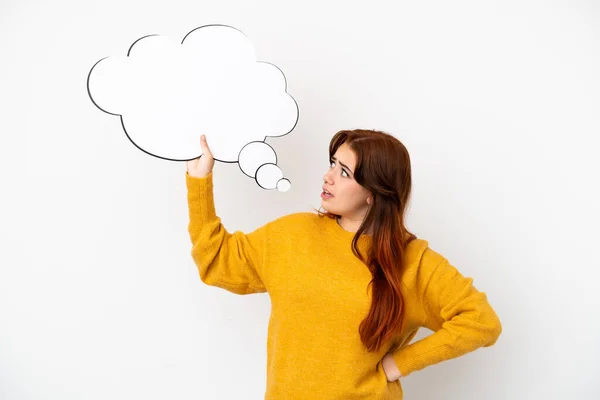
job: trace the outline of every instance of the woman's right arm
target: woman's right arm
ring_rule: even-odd
[[[263,255],[264,247],[267,241],[268,224],[257,229],[253,232],[248,234],[238,231],[231,234],[223,226],[220,218],[216,215],[213,192],[213,175],[214,159],[206,141],[206,137],[202,135],[201,140],[202,156],[196,159],[187,161],[186,184],[188,192],[189,223],[188,229],[192,245],[192,257],[198,269],[201,280],[206,284],[219,287],[238,294],[247,294],[267,291],[262,277]]]
[[[212,171],[205,177],[193,177],[186,173],[186,182],[188,193],[189,223],[188,229],[192,245],[192,257],[198,269],[201,280],[208,285],[220,287],[236,294],[245,294],[265,292],[266,288],[263,281],[263,253],[267,239],[269,224],[263,226],[248,234],[238,231],[231,233],[227,231],[216,214],[215,209],[213,191]]]

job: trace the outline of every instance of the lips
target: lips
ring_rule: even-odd
[[[322,189],[323,189],[323,193],[324,193],[333,197],[333,194],[327,190],[325,186],[323,186]]]

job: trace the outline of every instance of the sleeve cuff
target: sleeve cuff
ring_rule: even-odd
[[[186,170],[186,178],[187,194],[190,216],[190,220],[191,220],[203,223],[209,220],[213,220],[216,216],[213,192],[213,175],[212,170],[207,176],[199,178],[190,176]]]
[[[192,177],[186,170],[185,174],[186,178],[186,184],[188,191],[193,192],[204,192],[208,190],[212,190],[213,180],[213,172],[211,171],[207,176],[203,177]]]

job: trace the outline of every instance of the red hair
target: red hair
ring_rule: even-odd
[[[367,265],[373,277],[369,284],[372,288],[372,301],[369,313],[359,326],[360,338],[369,351],[378,351],[380,347],[402,328],[404,313],[404,300],[401,290],[401,278],[406,244],[417,237],[406,229],[404,222],[405,214],[411,191],[411,167],[409,153],[402,143],[392,135],[379,131],[357,129],[359,130],[343,130],[336,133],[330,141],[329,150],[330,160],[342,144],[346,143],[355,153],[357,161],[354,173],[354,180],[373,194],[372,205],[352,241],[352,252]],[[367,258],[359,251],[357,244],[359,237],[366,231],[372,232],[371,248]],[[339,216],[327,212],[318,215],[335,218]]]

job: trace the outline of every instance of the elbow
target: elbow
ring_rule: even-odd
[[[210,279],[210,276],[208,272],[208,269],[198,267],[198,271],[200,280],[205,284],[212,286],[214,283],[212,279]]]
[[[494,330],[494,334],[492,338],[492,340],[489,345],[490,346],[494,344],[495,344],[502,332],[502,325],[499,319],[498,319]]]
[[[197,269],[200,280],[205,284],[211,286],[215,286],[216,282],[215,275],[212,267],[213,261],[208,255],[201,252],[198,247],[194,246],[191,253],[192,258]]]
[[[206,263],[196,262],[199,277],[202,282],[207,285],[212,286],[218,286],[219,282],[219,276],[215,275],[215,271],[212,267],[211,263]]]
[[[484,347],[488,347],[494,345],[497,341],[501,334],[503,329],[502,324],[498,316],[494,310],[490,307],[488,311],[485,312],[485,317],[481,321],[485,327],[484,332],[485,330],[485,341],[483,344]]]

